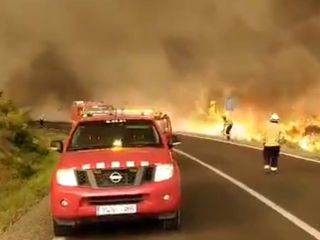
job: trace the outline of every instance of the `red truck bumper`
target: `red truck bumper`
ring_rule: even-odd
[[[62,187],[58,185],[53,185],[51,192],[51,205],[52,215],[55,221],[66,223],[75,223],[79,221],[105,219],[103,220],[113,219],[115,215],[101,215],[97,213],[97,206],[120,204],[135,204],[137,212],[128,214],[122,214],[120,217],[128,218],[133,217],[151,217],[164,218],[171,215],[180,209],[181,201],[181,193],[180,180],[177,176],[171,179],[163,182],[146,184],[139,186],[104,189],[98,189],[74,187]]]

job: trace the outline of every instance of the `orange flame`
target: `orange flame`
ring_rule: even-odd
[[[288,145],[297,147],[305,151],[313,152],[320,151],[320,134],[311,134],[305,135],[305,128],[311,124],[320,126],[320,121],[315,120],[311,120],[307,117],[298,120],[286,122],[281,123],[285,136],[286,142]],[[251,142],[261,142],[261,134],[263,126],[253,111],[244,114],[234,113],[233,118],[234,124],[231,133],[231,138],[235,140]],[[201,119],[186,120],[183,124],[179,124],[185,131],[219,137],[224,137],[222,132],[223,128],[223,121],[219,115],[209,117],[204,115]]]

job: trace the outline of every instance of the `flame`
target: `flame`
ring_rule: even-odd
[[[296,147],[309,152],[320,152],[320,119],[310,117],[306,117],[302,117],[297,120],[291,120],[286,122],[282,122],[281,126],[284,132],[287,146]],[[263,126],[262,122],[257,117],[253,110],[242,114],[234,114],[233,117],[234,124],[231,133],[231,138],[235,140],[251,142],[261,142],[262,139],[261,134]],[[222,130],[223,130],[223,121],[219,115],[212,117],[205,116],[200,119],[187,120],[183,124],[179,124],[183,130],[190,132],[198,133],[218,137],[224,137]],[[317,133],[316,131],[307,133],[306,129],[311,126],[319,127],[319,132]]]
[[[223,137],[223,122],[213,123],[205,123],[193,122],[189,122],[184,125],[184,129],[188,129],[188,131],[212,136]],[[231,134],[232,134],[232,138],[237,140],[248,141],[259,140],[259,135],[253,136],[251,133],[249,126],[244,125],[239,122],[234,122],[234,123]]]
[[[306,137],[302,138],[299,142],[299,146],[304,150],[308,151],[312,151],[313,149],[311,145],[309,143],[309,139]]]
[[[302,149],[309,152],[316,152],[320,151],[320,142],[318,138],[314,136],[305,136],[301,138],[298,143],[301,149]]]

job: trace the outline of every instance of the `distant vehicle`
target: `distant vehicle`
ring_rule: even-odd
[[[84,113],[85,111],[88,112],[90,108],[92,110],[105,109],[108,108],[109,110],[111,105],[108,105],[106,104],[102,101],[74,101],[71,108],[71,117],[72,125],[74,125],[80,120],[84,117]]]
[[[81,119],[81,115],[85,104],[85,101],[75,101],[72,103],[71,110],[71,117],[72,125],[73,125],[78,121]]]
[[[110,114],[114,113],[115,109],[113,106],[114,105],[100,104],[98,105],[93,105],[85,106],[83,109],[82,113],[82,117],[89,117],[95,115],[93,116],[101,115]]]
[[[171,149],[180,143],[179,138],[173,134],[169,142],[161,131],[152,114],[138,114],[133,111],[117,110],[111,114],[95,115],[81,119],[74,125],[66,141],[51,141],[51,149],[61,153],[60,161],[53,175],[51,185],[51,208],[55,236],[68,236],[77,224],[89,221],[112,221],[113,217],[128,218],[154,218],[160,221],[164,229],[171,230],[178,229],[180,225],[181,191],[181,183],[179,166],[171,153]]]
[[[131,114],[141,114],[147,115],[153,117],[159,127],[162,134],[169,140],[170,140],[173,134],[171,121],[170,117],[166,114],[159,111],[157,111],[150,109],[123,109],[124,113]]]

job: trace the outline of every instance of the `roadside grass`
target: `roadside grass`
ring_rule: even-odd
[[[40,155],[38,153],[25,151],[21,153],[21,158],[28,159],[33,158],[38,159],[33,162],[32,166],[36,171],[32,176],[25,178],[13,173],[13,169],[4,167],[0,165],[0,209],[0,233],[2,233],[12,224],[16,221],[31,207],[48,194],[49,190],[51,175],[54,169],[58,159],[58,153],[50,152]],[[50,132],[40,129],[32,130],[34,135],[37,136],[37,140],[44,146],[49,146],[50,141],[54,139],[61,139],[65,138],[65,135],[61,133]]]

